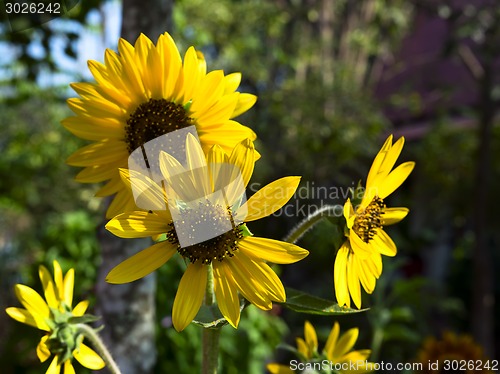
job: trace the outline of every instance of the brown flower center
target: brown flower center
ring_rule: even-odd
[[[149,141],[173,131],[188,127],[194,124],[194,120],[187,116],[187,112],[182,105],[176,104],[163,99],[149,99],[149,101],[138,106],[126,122],[125,129],[125,139],[129,153],[131,153],[136,149]]]
[[[233,252],[238,249],[237,243],[243,236],[240,228],[241,224],[237,225],[234,222],[234,216],[229,207],[223,207],[219,205],[214,205],[207,201],[206,203],[199,203],[198,207],[183,212],[181,221],[176,227],[172,221],[170,224],[171,229],[167,234],[167,240],[172,243],[178,246],[177,250],[179,254],[188,259],[193,263],[200,260],[202,264],[209,264],[215,260],[222,261],[224,258],[233,256]],[[179,242],[179,236],[196,239],[197,230],[202,230],[205,232],[221,232],[226,227],[229,219],[233,228],[228,231],[215,237],[193,245],[182,247]],[[177,233],[176,229],[181,231]]]
[[[374,238],[377,233],[377,229],[382,228],[383,224],[383,209],[385,208],[385,204],[383,200],[377,196],[375,196],[368,206],[367,206],[363,212],[357,214],[352,228],[364,242],[369,243],[370,240]]]

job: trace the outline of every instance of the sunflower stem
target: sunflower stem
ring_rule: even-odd
[[[79,332],[92,343],[93,346],[104,361],[109,371],[113,374],[122,374],[118,366],[112,357],[110,352],[98,334],[93,328],[88,325],[84,324],[78,324],[76,326]]]
[[[337,207],[333,205],[326,205],[321,207],[321,208],[310,214],[303,220],[296,225],[285,237],[283,240],[293,244],[297,242],[305,233],[311,229],[324,218],[328,216],[336,211]]]
[[[203,349],[202,362],[202,374],[216,374],[218,370],[219,340],[220,332],[220,328],[204,328],[202,332],[202,345]],[[214,287],[213,268],[210,264],[208,268],[206,292],[204,302],[206,306],[211,306],[214,302]]]

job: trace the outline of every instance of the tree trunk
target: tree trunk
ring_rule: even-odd
[[[128,239],[121,239],[112,235],[102,227],[98,234],[102,256],[102,264],[99,270],[97,290],[98,311],[102,318],[102,322],[105,327],[101,335],[113,355],[123,374],[143,374],[152,373],[156,362],[155,331],[155,305],[156,275],[152,274],[144,278],[128,284],[116,285],[106,283],[105,278],[109,271],[115,266],[132,255],[152,244],[149,239],[136,240]],[[159,35],[167,31],[172,32],[172,18],[173,0],[123,0],[121,36],[133,44],[142,32],[155,42]]]
[[[480,106],[477,162],[476,167],[476,192],[474,198],[474,229],[475,243],[473,259],[474,269],[473,300],[472,328],[475,339],[481,344],[486,354],[492,359],[494,352],[494,306],[495,300],[494,291],[493,260],[490,246],[488,242],[487,234],[489,199],[489,184],[491,165],[491,147],[492,129],[495,113],[495,104],[492,97],[493,81],[492,63],[488,63],[484,68],[483,76],[479,82],[481,91]]]

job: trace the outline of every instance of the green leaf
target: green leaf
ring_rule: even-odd
[[[339,315],[363,312],[364,311],[368,310],[368,308],[358,310],[345,307],[340,307],[336,302],[308,294],[301,291],[289,288],[286,288],[287,300],[282,305],[290,309],[300,313],[323,315]]]

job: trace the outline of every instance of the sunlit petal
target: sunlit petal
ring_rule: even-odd
[[[74,351],[73,354],[76,360],[83,366],[92,370],[98,370],[102,369],[105,365],[105,363],[101,357],[92,349],[85,344],[81,343],[79,349]]]
[[[217,303],[222,314],[234,328],[237,328],[240,320],[240,303],[237,290],[237,287],[232,277],[230,270],[223,261],[213,265],[214,279],[214,289],[217,301]]]
[[[124,261],[112,269],[106,277],[106,281],[110,283],[119,284],[131,282],[146,276],[157,269],[168,261],[177,251],[177,246],[167,241],[163,241],[143,250]]]
[[[271,215],[287,203],[296,191],[300,181],[300,177],[284,177],[273,182],[267,185],[258,191],[246,202],[245,207],[240,209],[247,209],[247,214],[245,222],[253,221]]]
[[[192,321],[200,309],[203,298],[205,294],[207,278],[207,265],[203,265],[198,262],[189,264],[184,274],[181,279],[174,301],[172,315],[172,320],[174,328],[178,331],[184,330]]]
[[[248,256],[256,260],[264,260],[278,264],[287,264],[294,263],[306,257],[309,253],[308,251],[296,245],[271,239],[254,237],[246,237],[239,241],[239,246],[242,252],[243,252]]]

